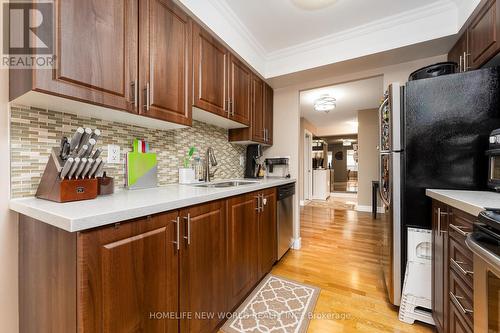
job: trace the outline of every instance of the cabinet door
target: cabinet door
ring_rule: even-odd
[[[258,237],[258,232],[257,193],[253,193],[228,199],[228,272],[229,282],[228,309],[231,309],[241,301],[258,281],[258,250],[257,245]]]
[[[227,95],[227,67],[229,54],[226,48],[207,32],[195,23],[193,26],[193,54],[194,96],[193,105],[206,111],[222,116],[226,117],[228,100]]]
[[[470,57],[466,59],[464,57],[466,57],[468,53],[468,31],[466,30],[457,42],[453,47],[448,54],[448,60],[454,62],[458,63],[458,71],[463,72],[467,70],[464,65]],[[465,63],[464,60],[465,59]]]
[[[180,307],[182,312],[193,314],[191,320],[183,320],[181,324],[181,332],[213,332],[221,320],[218,314],[226,312],[227,275],[225,267],[227,258],[226,237],[226,219],[225,200],[197,206],[181,212],[183,220],[183,245],[181,251],[181,275],[180,282],[181,286]]]
[[[53,70],[39,70],[34,72],[34,89],[69,98],[113,108],[138,112],[134,101],[135,93],[134,83],[137,79],[137,45],[138,13],[137,2],[133,0],[111,0],[107,1],[93,0],[56,0],[54,4],[55,14],[55,36],[56,46],[54,51],[57,61],[57,67]]]
[[[448,221],[448,210],[447,206],[441,203],[434,201],[432,207],[432,211],[433,215],[432,220],[432,303],[433,317],[435,321],[436,327],[439,333],[446,332],[447,326],[448,289],[448,285],[447,281],[448,271],[447,236],[446,232]]]
[[[277,241],[276,237],[277,233],[277,213],[276,209],[277,199],[276,189],[272,188],[264,191],[262,193],[264,197],[263,204],[263,209],[259,215],[259,279],[271,271],[272,267],[276,261],[277,253],[276,243]]]
[[[273,143],[273,111],[274,93],[273,88],[266,84],[265,86],[264,105],[265,123],[265,127],[267,131],[267,138],[266,143],[270,145],[274,144]]]
[[[78,243],[79,309],[78,314],[79,332],[94,332],[111,333],[134,332],[176,332],[178,328],[178,320],[153,317],[157,313],[178,313],[178,254],[174,241],[176,241],[176,223],[177,213],[170,213],[137,220],[112,227],[108,227],[78,234]]]
[[[190,18],[170,0],[141,0],[140,35],[140,72],[141,78],[140,87],[141,113],[150,117],[190,126],[192,122],[191,112],[192,72],[191,30],[192,26]]]
[[[252,72],[241,62],[235,56],[231,55],[229,65],[229,101],[230,118],[238,122],[246,125],[250,125],[251,105],[251,82]]]
[[[489,0],[473,19],[469,27],[470,49],[470,67],[476,69],[480,67],[496,54],[500,48],[499,38],[500,30],[500,1],[493,0]]]
[[[264,132],[265,128],[264,105],[264,83],[261,79],[254,75],[252,77],[252,136],[254,141],[258,142],[265,143],[265,134]]]

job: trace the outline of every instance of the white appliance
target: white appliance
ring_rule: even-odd
[[[383,227],[384,235],[381,250],[384,279],[391,303],[397,306],[400,306],[401,296],[401,204],[401,171],[402,157],[401,112],[401,87],[399,83],[393,83],[389,87],[384,96],[384,100],[379,109],[379,125],[380,130],[379,153],[380,151],[379,164],[380,183],[379,190],[381,199],[385,207],[387,217],[384,221]]]
[[[330,170],[326,169],[314,169],[313,172],[313,190],[312,199],[319,200],[327,200],[330,195]]]

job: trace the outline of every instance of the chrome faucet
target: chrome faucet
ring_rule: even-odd
[[[210,182],[212,177],[214,177],[215,173],[218,169],[216,168],[212,171],[211,172],[211,167],[217,167],[218,163],[213,149],[212,147],[209,147],[206,152],[205,161],[205,166],[204,181],[209,182]]]

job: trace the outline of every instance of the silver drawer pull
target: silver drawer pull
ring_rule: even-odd
[[[188,213],[186,218],[185,216],[184,219],[187,223],[187,236],[183,236],[185,237],[183,238],[187,240],[187,244],[190,245],[191,243],[191,218],[190,213]]]
[[[177,217],[176,220],[172,220],[172,222],[176,224],[176,240],[172,242],[176,245],[176,250],[179,251],[180,249],[180,217]]]
[[[450,297],[451,297],[453,302],[458,306],[460,311],[464,314],[466,315],[468,314],[472,314],[473,312],[472,310],[464,308],[462,304],[461,305],[460,300],[463,300],[463,297],[461,297],[454,295],[451,291],[450,293]]]
[[[466,276],[469,275],[473,276],[473,272],[465,269],[460,265],[463,265],[464,263],[459,261],[455,261],[452,257],[450,260],[450,262],[453,266],[457,267],[462,274]]]
[[[460,227],[453,224],[449,224],[449,227],[457,232],[461,235],[465,237],[466,237],[472,232],[467,232],[462,229],[465,227]]]

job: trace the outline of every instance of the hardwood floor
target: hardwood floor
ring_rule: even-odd
[[[371,333],[386,332],[412,333],[417,332],[434,332],[433,327],[422,324],[408,325],[399,321],[397,309],[388,302],[382,278],[377,245],[381,238],[380,220],[372,220],[370,213],[361,213],[351,210],[306,206],[301,210],[301,227],[302,247],[300,251],[291,250],[274,268],[271,273],[298,281],[318,286],[322,289],[315,311],[315,315],[309,326],[308,333],[363,332]]]

